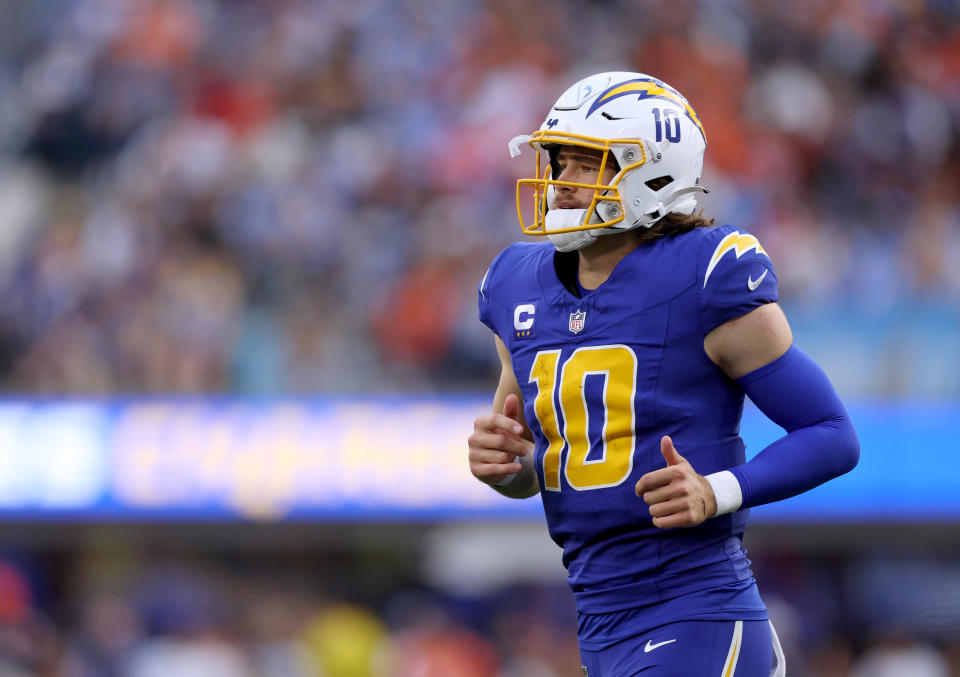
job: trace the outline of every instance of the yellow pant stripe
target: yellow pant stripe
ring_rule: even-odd
[[[734,676],[740,652],[743,628],[743,621],[736,621],[734,627],[733,635],[727,657],[720,677],[732,677]]]

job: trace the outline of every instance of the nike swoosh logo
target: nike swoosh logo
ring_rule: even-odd
[[[750,291],[756,290],[763,280],[768,272],[768,270],[764,270],[763,274],[756,280],[754,281],[751,276],[748,276],[747,286]]]
[[[649,639],[647,643],[644,647],[644,653],[648,653],[664,645],[672,643],[677,641],[676,639],[668,640],[656,643],[652,643]]]

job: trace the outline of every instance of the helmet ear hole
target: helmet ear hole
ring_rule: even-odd
[[[656,192],[673,181],[673,176],[665,175],[644,182],[647,187]]]

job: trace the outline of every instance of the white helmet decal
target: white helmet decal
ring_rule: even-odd
[[[587,112],[586,117],[588,118],[601,107],[617,98],[637,94],[637,101],[645,99],[658,99],[675,103],[683,109],[687,117],[695,124],[706,146],[706,137],[705,132],[697,114],[682,95],[664,82],[648,76],[644,76],[622,82],[608,88],[597,97]],[[655,119],[659,120],[659,116],[654,114]],[[654,107],[653,111],[659,110]]]

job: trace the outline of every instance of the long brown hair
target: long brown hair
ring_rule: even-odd
[[[716,221],[712,218],[703,217],[702,210],[693,214],[687,215],[671,211],[649,228],[638,228],[633,231],[642,242],[649,242],[665,236],[675,235],[687,232],[697,228],[712,227]]]

